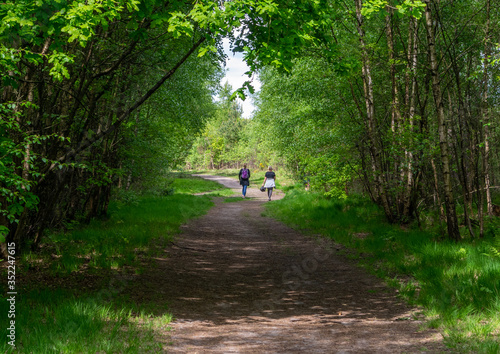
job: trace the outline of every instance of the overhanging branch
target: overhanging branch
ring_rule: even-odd
[[[138,108],[162,86],[164,82],[172,76],[176,71],[206,39],[204,36],[195,43],[193,45],[190,49],[175,65],[172,69],[171,69],[152,87],[117,119],[109,128],[94,135],[90,138],[86,138],[75,147],[67,152],[55,162],[51,164],[43,174],[46,174],[56,167],[58,163],[63,163],[74,158],[80,153],[105,136],[113,132]]]

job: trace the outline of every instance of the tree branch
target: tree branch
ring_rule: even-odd
[[[193,45],[190,49],[175,65],[172,69],[171,69],[151,88],[116,120],[109,128],[98,133],[89,138],[86,139],[81,142],[74,148],[69,151],[57,160],[57,162],[51,164],[50,166],[44,174],[48,173],[56,167],[57,163],[62,163],[72,159],[80,153],[105,136],[114,131],[139,107],[162,86],[164,82],[172,76],[176,71],[206,39],[204,36],[195,43]]]

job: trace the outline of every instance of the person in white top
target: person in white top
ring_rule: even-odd
[[[264,182],[262,186],[267,189],[268,197],[268,201],[271,201],[271,197],[272,195],[273,189],[275,186],[276,176],[271,166],[270,167],[269,165],[267,173],[266,171]]]

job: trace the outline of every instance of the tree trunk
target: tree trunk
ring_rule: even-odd
[[[466,140],[465,134],[465,130],[463,122],[462,100],[460,96],[461,94],[459,87],[460,87],[460,82],[457,77],[458,98],[454,100],[459,102],[459,107],[457,112],[452,106],[452,99],[451,94],[448,90],[449,102],[450,107],[449,109],[453,116],[458,117],[459,133],[458,135],[452,125],[452,133],[458,141],[455,145],[455,153],[458,169],[458,174],[462,184],[463,207],[464,211],[464,223],[467,227],[472,238],[475,238],[475,234],[473,230],[469,214],[469,210],[472,209],[472,200],[469,186],[468,175],[467,176],[468,170],[465,163],[466,159],[466,153],[464,147],[464,140]]]
[[[392,89],[391,116],[391,131],[395,134],[400,126],[401,114],[399,108],[398,90],[396,76],[396,69],[394,51],[394,41],[392,27],[392,11],[390,8],[387,9],[389,13],[386,17],[386,35],[388,44],[390,72]]]
[[[429,0],[426,0],[425,19],[427,34],[429,61],[430,72],[432,80],[432,88],[436,109],[438,128],[441,161],[443,176],[443,184],[447,223],[448,237],[453,240],[458,241],[460,238],[456,208],[451,181],[451,171],[448,144],[447,126],[445,116],[440,83],[440,79],[438,71],[438,63],[435,45],[435,40],[433,24],[433,19]]]
[[[431,159],[431,164],[433,171],[434,180],[435,196],[434,201],[438,206],[439,207],[441,220],[445,220],[445,215],[440,196],[439,179],[436,166],[434,160],[435,159]]]
[[[490,0],[486,0],[486,13],[485,44],[483,62],[484,69],[483,78],[482,108],[483,124],[482,123],[483,129],[484,144],[483,153],[483,168],[487,207],[487,212],[489,216],[493,216],[493,207],[491,193],[490,189],[491,185],[489,156],[490,152],[489,139],[490,139],[489,124],[488,88],[489,78],[489,64],[488,62],[491,51],[490,46]],[[482,213],[480,217],[481,229],[481,236],[483,233]]]
[[[377,127],[375,113],[373,86],[369,56],[367,46],[365,42],[365,34],[363,26],[363,17],[361,13],[362,5],[362,0],[355,0],[356,6],[356,22],[362,53],[362,73],[364,94],[365,98],[366,114],[366,124],[372,161],[372,169],[374,176],[374,186],[381,204],[384,210],[386,216],[390,223],[395,221],[390,207],[382,177],[383,172],[380,161],[380,151],[378,142],[376,137],[377,131]]]
[[[418,43],[417,40],[417,20],[413,16],[410,20],[408,40],[408,62],[407,67],[406,90],[405,96],[408,109],[408,125],[410,130],[411,138],[413,139],[415,108],[415,104],[417,84],[417,74],[416,76]],[[410,214],[411,197],[414,184],[413,165],[412,139],[409,143],[410,148],[405,151],[406,170],[406,186],[403,201],[403,216],[409,216]],[[409,85],[410,78],[411,74],[411,90]]]

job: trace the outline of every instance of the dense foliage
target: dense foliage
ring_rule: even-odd
[[[234,50],[244,52],[253,71],[265,64],[289,68],[293,57],[304,43],[313,39],[307,34],[314,31],[314,15],[321,6],[320,2],[296,1],[281,2],[244,0],[227,2],[207,1],[114,0],[110,1],[54,0],[18,0],[0,3],[0,76],[2,88],[0,103],[0,160],[0,237],[15,242],[18,248],[38,243],[46,228],[60,226],[66,219],[87,219],[106,213],[112,184],[127,188],[135,180],[145,182],[163,168],[174,166],[184,159],[205,118],[214,114],[212,96],[220,74],[220,41],[223,36],[230,38]],[[268,25],[271,18],[278,32],[271,34]],[[293,32],[285,33],[293,23]],[[237,93],[242,96],[245,90],[241,88]],[[246,82],[245,87],[252,91],[251,85]]]
[[[162,22],[171,20],[172,12],[189,11],[190,5],[179,3],[168,5],[162,3],[129,1],[116,2],[40,1],[18,1],[2,5],[0,14],[2,18],[2,128],[2,164],[5,168],[1,182],[2,228],[9,228],[8,240],[13,241],[20,247],[28,243],[38,243],[45,228],[57,226],[64,220],[77,218],[86,219],[105,213],[108,207],[111,185],[128,172],[128,178],[142,169],[139,162],[148,163],[151,159],[141,159],[141,146],[148,135],[160,125],[164,132],[157,139],[169,139],[174,151],[182,150],[182,140],[198,125],[211,101],[211,85],[205,83],[215,80],[220,70],[216,61],[207,56],[194,63],[189,57],[205,39],[202,33],[181,36],[173,23],[163,27]],[[158,156],[160,142],[148,140],[147,153],[153,157]],[[198,100],[198,107],[188,110],[180,109],[191,100]],[[175,88],[191,83],[190,95],[185,95]],[[162,83],[177,71],[174,81],[159,90]],[[160,91],[147,105],[137,110],[155,91]],[[183,117],[183,131],[173,126]],[[162,110],[159,102],[170,108]],[[195,66],[206,67],[192,71]],[[179,133],[169,135],[170,129]],[[168,165],[175,164],[173,158]]]
[[[498,183],[500,170],[499,58],[500,12],[489,0],[481,2],[382,2],[378,1],[342,3],[331,2],[322,12],[324,21],[317,22],[316,45],[302,49],[301,55],[295,58],[290,72],[268,67],[261,69],[262,89],[257,100],[258,110],[251,122],[245,125],[245,132],[255,148],[242,160],[284,165],[299,180],[333,197],[344,198],[351,192],[361,191],[382,207],[388,220],[393,223],[408,223],[420,219],[422,212],[436,213],[438,221],[451,240],[458,240],[464,237],[483,237],[489,217],[500,214]]]
[[[418,218],[422,208],[433,207],[441,211],[441,218],[446,220],[448,236],[456,241],[467,233],[472,237],[484,235],[484,215],[494,215],[495,182],[499,179],[498,92],[498,44],[493,41],[499,34],[499,12],[488,2],[427,2],[423,13],[406,16],[392,4],[384,5],[381,11],[372,13],[373,8],[356,1],[351,5],[336,9],[337,22],[332,26],[330,38],[326,38],[321,47],[307,53],[311,57],[297,60],[298,70],[277,80],[277,73],[264,77],[260,119],[271,120],[280,126],[272,136],[274,140],[285,139],[283,147],[278,150],[294,165],[303,154],[301,164],[306,171],[319,167],[313,174],[319,187],[328,185],[328,181],[316,179],[318,175],[332,176],[339,188],[344,183],[342,171],[348,163],[351,176],[362,182],[365,192],[382,207],[388,220],[392,222],[407,222]],[[327,148],[307,151],[307,147],[316,145],[318,140]],[[331,46],[337,49],[336,61],[332,63]],[[334,165],[335,172],[328,171],[328,163]],[[306,144],[301,144],[301,136],[306,136]],[[326,154],[334,155],[325,159]]]

